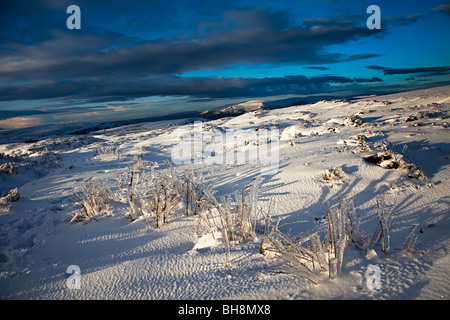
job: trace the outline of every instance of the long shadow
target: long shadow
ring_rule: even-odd
[[[352,190],[357,190],[363,179],[361,178],[357,178],[345,184],[332,187],[335,188],[341,188],[339,189],[330,189],[330,186],[324,185],[316,201],[308,206],[287,214],[283,215],[285,220],[292,220],[292,217],[303,217],[310,220],[310,223],[324,221],[325,215],[328,205],[332,206],[338,204],[338,197],[342,201],[347,196],[351,195],[351,199],[354,203],[356,208],[364,205],[369,202],[372,202],[368,210],[364,212],[356,212],[360,217],[362,223],[366,223],[372,221],[376,221],[377,217],[375,214],[376,212],[376,204],[374,201],[375,194],[379,193],[378,184],[386,179],[391,173],[390,171],[386,171],[381,178],[370,182],[365,188],[356,194],[352,194]],[[355,171],[355,167],[349,167],[343,170],[347,172]],[[317,223],[314,227],[318,227]],[[303,232],[304,230],[299,230]]]
[[[449,154],[450,156],[450,143],[433,143],[426,139],[421,140],[401,143],[393,147],[393,151],[400,153],[408,160],[420,167],[424,173],[428,178],[432,178],[443,169],[444,166],[450,164]]]
[[[363,122],[366,123],[371,123],[375,122],[383,117],[381,116],[377,116],[379,117],[362,117]]]
[[[305,227],[310,230],[318,226],[311,225],[318,221],[324,217],[327,204],[327,199],[329,198],[330,190],[329,186],[323,186],[317,201],[310,205],[291,212],[286,213],[282,215],[277,215],[277,220],[278,218],[281,225],[288,223],[288,226],[280,227],[281,231],[285,231],[288,229],[294,232],[298,232],[302,233],[306,231]],[[304,225],[305,219],[309,221],[307,226]],[[296,221],[303,223],[295,224],[289,224],[292,222],[297,222]]]

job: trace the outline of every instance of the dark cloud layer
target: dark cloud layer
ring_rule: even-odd
[[[334,21],[330,19],[306,20],[301,24],[293,24],[288,13],[281,11],[270,11],[264,8],[226,9],[222,14],[222,19],[197,23],[195,34],[174,35],[151,39],[136,38],[109,30],[95,29],[88,25],[77,31],[54,28],[53,24],[45,20],[35,27],[41,31],[28,33],[32,28],[29,24],[6,20],[16,27],[14,32],[4,32],[2,39],[3,49],[0,56],[0,91],[3,101],[21,99],[44,99],[70,97],[107,100],[154,95],[185,95],[217,97],[280,93],[283,87],[289,92],[315,86],[322,88],[332,81],[339,83],[359,83],[354,78],[349,81],[344,77],[309,79],[303,76],[259,79],[184,78],[175,76],[188,71],[204,69],[212,70],[239,64],[257,65],[262,64],[292,65],[334,63],[377,57],[377,54],[358,54],[350,56],[326,51],[328,46],[372,36],[374,32],[362,26],[353,25],[347,21]],[[61,10],[62,4],[49,0],[45,6],[30,5],[26,11],[42,9],[53,18],[55,10]],[[61,18],[57,22],[64,23]]]
[[[380,78],[352,78],[337,76],[306,77],[302,75],[270,78],[244,78],[236,77],[232,78],[210,77],[182,77],[170,75],[158,75],[140,79],[130,79],[119,81],[114,78],[98,78],[57,82],[38,82],[28,86],[18,85],[12,85],[7,88],[0,88],[0,94],[4,100],[12,100],[19,95],[23,99],[46,99],[55,98],[86,99],[90,102],[103,102],[130,99],[149,96],[190,96],[200,98],[217,98],[271,96],[285,94],[296,94],[329,91],[335,84],[346,85],[356,85],[362,83],[382,82]]]
[[[363,84],[383,82],[377,77],[326,75],[315,77],[299,75],[260,78],[184,77],[183,73],[200,70],[217,70],[238,65],[253,66],[265,65],[286,66],[305,65],[305,69],[329,71],[328,65],[381,57],[379,53],[365,53],[343,54],[330,48],[382,36],[389,32],[389,26],[412,24],[422,18],[422,14],[385,18],[386,25],[380,30],[369,30],[361,17],[345,16],[299,19],[287,11],[218,2],[213,5],[200,0],[148,1],[142,0],[130,2],[122,1],[78,0],[77,4],[82,8],[82,30],[68,30],[65,26],[65,9],[74,1],[58,0],[26,1],[17,0],[4,3],[0,15],[0,101],[52,99],[60,101],[71,99],[93,103],[130,100],[136,98],[154,96],[189,96],[193,99],[216,99],[220,98],[270,96],[284,94],[298,94],[333,91],[338,87],[357,87]],[[382,71],[384,75],[403,74],[448,74],[448,67],[400,69],[370,66],[368,68]],[[437,7],[435,11],[449,13],[446,5]]]
[[[372,65],[366,68],[383,71],[383,75],[389,75],[412,74],[420,74],[423,76],[428,76],[445,75],[450,74],[450,66],[440,67],[430,67],[408,68],[392,68],[380,66]]]
[[[296,64],[311,64],[330,63],[362,58],[372,57],[377,55],[357,55],[347,59],[338,53],[326,53],[324,47],[374,35],[365,27],[334,25],[288,28],[288,21],[284,21],[281,14],[269,12],[261,8],[244,10],[231,10],[224,13],[224,21],[204,38],[194,38],[187,40],[161,39],[141,42],[131,46],[123,44],[129,39],[119,34],[98,34],[82,31],[78,33],[63,31],[59,32],[54,39],[43,41],[36,46],[16,45],[14,52],[4,54],[0,61],[2,67],[1,78],[40,79],[64,78],[98,76],[108,72],[117,75],[142,76],[150,74],[176,74],[204,68],[218,68],[235,64],[289,63]],[[235,26],[230,30],[229,25]]]

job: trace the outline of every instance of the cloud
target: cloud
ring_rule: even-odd
[[[434,9],[434,11],[443,13],[447,15],[450,15],[450,4],[441,4],[443,5],[436,6]]]
[[[174,37],[165,37],[152,40],[137,40],[112,31],[99,33],[90,28],[83,28],[78,32],[69,32],[65,30],[53,30],[49,38],[41,39],[32,45],[28,43],[18,43],[11,40],[6,43],[7,49],[0,58],[0,80],[3,88],[26,96],[30,99],[37,99],[51,96],[51,91],[40,92],[34,88],[50,89],[57,82],[57,97],[79,95],[85,80],[96,87],[102,87],[106,75],[120,82],[119,86],[130,87],[131,83],[138,84],[134,79],[139,77],[145,84],[147,78],[152,78],[156,75],[173,75],[200,69],[215,69],[240,64],[275,64],[288,65],[317,64],[350,61],[378,56],[373,54],[364,54],[347,57],[341,54],[326,52],[325,47],[371,36],[375,33],[364,27],[351,25],[345,22],[328,20],[319,25],[308,22],[304,25],[294,25],[289,19],[287,13],[282,11],[272,12],[264,8],[226,10],[223,14],[223,21],[210,21],[210,27],[185,39]],[[131,91],[141,91],[139,86],[130,88]],[[30,92],[37,93],[34,97],[30,96]],[[9,99],[15,99],[12,95],[8,94]]]
[[[368,59],[383,56],[380,54],[357,54],[345,58],[340,61],[347,62],[348,62],[365,59]]]
[[[358,83],[363,83],[378,82],[382,82],[382,79],[381,79],[377,77],[374,77],[370,78],[354,78],[353,80]]]
[[[398,26],[409,25],[415,23],[425,15],[422,13],[418,13],[416,14],[409,14],[405,16],[388,16],[384,19],[386,23],[387,23],[394,26]]]
[[[383,71],[383,75],[388,75],[411,74],[422,74],[422,76],[428,76],[445,75],[450,74],[450,66],[442,67],[428,67],[406,68],[392,68],[380,66],[372,65],[366,67],[370,69]]]
[[[19,95],[23,100],[36,98],[43,99],[50,99],[56,97],[63,97],[67,99],[86,99],[85,102],[98,102],[98,97],[102,97],[102,102],[125,100],[150,96],[190,96],[194,98],[216,98],[256,96],[270,96],[282,94],[296,94],[312,92],[328,91],[333,89],[333,84],[353,85],[364,82],[378,82],[382,80],[378,78],[357,79],[339,76],[322,76],[309,78],[303,75],[266,78],[247,78],[235,77],[231,78],[213,77],[183,77],[171,75],[155,75],[144,78],[128,79],[118,79],[114,77],[97,78],[59,82],[41,82],[29,87],[25,87],[21,85],[9,86],[8,88],[0,87],[0,94],[4,100],[13,99]]]
[[[331,68],[319,66],[309,66],[304,68],[307,68],[305,69],[318,70],[328,70]]]

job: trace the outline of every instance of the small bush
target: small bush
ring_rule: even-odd
[[[206,210],[208,202],[208,197],[205,191],[210,190],[212,182],[214,181],[214,177],[211,171],[206,175],[201,171],[194,172],[196,171],[187,168],[184,172],[183,193],[185,209],[185,214],[188,215],[192,214],[196,215]]]
[[[285,261],[286,265],[282,267],[282,271],[300,276],[316,284],[321,283],[322,272],[328,272],[328,276],[333,279],[337,277],[341,272],[343,264],[344,252],[346,247],[353,245],[359,250],[366,253],[368,248],[381,242],[382,252],[389,253],[390,241],[390,214],[383,210],[377,199],[379,222],[371,241],[370,242],[368,237],[362,234],[359,229],[359,220],[356,216],[352,202],[345,198],[343,202],[338,197],[338,205],[331,206],[327,203],[326,219],[327,227],[326,233],[322,241],[318,232],[311,234],[306,230],[306,234],[298,234],[294,236],[289,235],[280,231],[278,224],[266,237],[266,244],[265,249],[279,257]]]
[[[5,204],[18,201],[20,199],[20,195],[17,188],[10,190],[6,196],[0,198],[0,202],[1,204]]]
[[[264,240],[264,234],[268,233],[271,224],[270,209],[266,212],[257,207],[257,194],[261,180],[260,176],[248,182],[240,192],[233,191],[232,196],[224,196],[217,200],[212,191],[208,189],[205,192],[210,202],[215,210],[216,215],[212,216],[209,209],[199,215],[200,222],[206,223],[212,234],[217,230],[221,233],[221,240],[225,250],[226,256],[226,264],[228,264],[228,258],[231,246],[235,243],[239,243],[246,239],[256,239],[258,235],[262,235]],[[261,242],[261,248],[263,248],[263,242]]]
[[[333,187],[334,183],[338,182],[346,182],[345,178],[345,174],[341,167],[333,167],[335,168],[325,170],[325,171],[320,174],[321,179],[325,181],[326,183],[330,184],[330,187]]]
[[[155,218],[155,227],[158,228],[162,226],[166,222],[170,215],[174,215],[174,209],[181,204],[182,198],[182,182],[178,177],[173,167],[169,167],[168,171],[164,174],[158,176],[155,180],[151,190],[152,198],[147,204],[153,217]]]
[[[139,158],[135,158],[133,164],[129,166],[125,172],[121,175],[119,177],[117,184],[116,200],[121,201],[128,203],[129,209],[126,215],[127,218],[133,221],[142,216],[146,217],[150,215],[150,209],[148,203],[150,200],[150,192],[155,183],[155,173],[153,165],[144,170],[142,163]]]
[[[111,191],[106,187],[104,183],[95,180],[91,180],[86,183],[83,187],[75,191],[75,196],[81,208],[76,211],[75,212],[70,222],[73,223],[89,220],[93,219],[95,216],[104,214],[105,215],[113,215],[112,210],[109,203],[109,199],[111,196]]]
[[[118,184],[118,197],[120,201],[125,200],[129,205],[129,211],[126,217],[134,221],[140,217],[148,219],[153,219],[157,228],[161,227],[168,220],[169,216],[174,215],[181,206],[185,206],[184,211],[186,215],[193,214],[197,214],[205,209],[206,196],[203,189],[207,187],[208,178],[199,173],[189,170],[185,171],[183,180],[177,170],[167,162],[167,169],[161,170],[155,170],[155,166],[152,162],[149,166],[144,165],[138,157],[132,166],[128,167],[127,171],[120,177]]]
[[[290,236],[277,229],[273,230],[268,237],[268,240],[273,246],[267,250],[274,250],[286,263],[282,270],[286,272],[298,275],[317,284],[321,282],[320,277],[320,272],[328,272],[330,278],[334,279],[341,271],[343,263],[344,251],[349,242],[350,237],[349,233],[351,229],[350,224],[350,216],[348,210],[339,202],[339,206],[328,207],[326,212],[327,232],[323,241],[317,232],[312,234],[308,232],[302,235]]]
[[[94,157],[96,156],[103,155],[117,155],[118,153],[117,147],[112,146],[108,145],[102,145],[100,146],[95,148],[95,152]]]
[[[51,169],[55,169],[63,167],[63,161],[61,157],[57,154],[53,152],[45,151],[41,151],[43,152],[39,152],[40,156],[37,163],[47,168]]]
[[[377,205],[379,222],[378,223],[372,239],[370,245],[374,245],[379,243],[381,244],[381,248],[384,253],[389,253],[390,249],[390,237],[391,217],[390,212],[386,212],[386,211],[381,205],[377,196],[376,198]]]
[[[18,171],[17,167],[14,162],[9,162],[1,165],[0,166],[0,175],[6,175],[10,176],[18,173]]]
[[[354,116],[347,117],[344,122],[345,125],[348,126],[361,126],[362,124],[362,118],[358,115],[352,115]]]

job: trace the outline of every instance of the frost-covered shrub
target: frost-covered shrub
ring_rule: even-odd
[[[184,172],[183,193],[185,212],[186,215],[196,215],[202,212],[206,209],[208,202],[208,197],[205,191],[210,190],[214,177],[211,171],[205,174],[201,171],[196,171],[192,169],[186,169]]]
[[[29,143],[33,143],[35,144],[28,149],[33,152],[46,151],[57,151],[72,150],[78,148],[95,141],[93,137],[62,137],[60,138],[49,138],[41,141],[37,139],[33,138],[23,141]]]
[[[233,244],[241,242],[246,239],[256,239],[258,235],[262,235],[263,239],[270,228],[271,221],[270,214],[270,210],[264,212],[257,204],[257,195],[261,179],[262,178],[258,177],[253,179],[247,183],[240,193],[235,191],[231,195],[221,196],[218,201],[211,189],[204,190],[213,208],[213,214],[208,210],[203,211],[199,216],[200,222],[206,223],[212,234],[216,229],[221,235],[221,240],[226,253],[226,263],[228,263],[228,258],[230,249]]]
[[[112,146],[108,145],[102,145],[95,148],[95,152],[94,157],[96,156],[103,155],[117,155],[117,147]]]
[[[18,201],[20,199],[20,195],[17,188],[10,190],[6,196],[0,198],[0,202],[1,204],[5,204]]]
[[[38,164],[50,169],[54,169],[63,167],[63,161],[61,157],[57,154],[53,152],[45,151],[40,153],[40,157],[38,158],[37,163]]]
[[[170,166],[167,171],[162,174],[157,175],[151,190],[152,198],[148,204],[151,214],[155,220],[155,227],[157,228],[161,227],[174,212],[177,206],[181,205],[183,192],[182,182],[178,177],[174,168]]]
[[[167,168],[155,170],[160,166],[155,163],[144,163],[140,157],[135,157],[132,164],[118,177],[115,191],[111,192],[104,183],[93,181],[86,184],[81,190],[77,190],[76,197],[82,207],[74,215],[72,221],[79,221],[89,219],[93,216],[101,213],[112,214],[112,210],[109,205],[108,199],[128,204],[128,209],[125,214],[126,218],[133,221],[142,217],[146,220],[153,221],[156,228],[159,228],[168,221],[169,217],[183,212],[187,215],[196,215],[207,209],[209,202],[205,190],[209,188],[213,176],[192,170],[185,170],[184,176],[179,174],[175,168],[171,166],[170,162],[166,162]]]
[[[333,187],[333,183],[340,182],[345,182],[345,174],[341,167],[333,167],[335,168],[325,170],[325,171],[320,174],[321,179],[325,181],[326,183],[330,184],[330,187]]]
[[[150,192],[155,182],[155,176],[154,167],[151,165],[144,169],[141,158],[135,157],[133,164],[129,166],[123,174],[119,176],[117,183],[117,188],[116,197],[118,201],[124,201],[128,203],[129,209],[125,216],[132,221],[142,216],[146,217],[150,215],[148,204],[150,200]]]
[[[231,241],[239,241],[246,238],[251,238],[255,237],[256,232],[258,225],[258,215],[259,211],[256,204],[257,200],[257,193],[259,186],[260,178],[254,178],[244,186],[241,192],[234,191],[231,196],[227,195],[220,198],[220,203],[208,189],[207,194],[213,205],[217,210],[221,219],[221,227],[226,230],[227,238]]]
[[[313,233],[299,234],[295,236],[291,236],[281,232],[278,228],[273,230],[268,237],[268,241],[271,245],[266,249],[276,253],[280,258],[286,262],[282,269],[285,272],[295,274],[311,281],[316,284],[321,283],[321,272],[328,272],[329,277],[333,279],[341,272],[345,248],[349,243],[351,228],[349,212],[339,201],[339,206],[328,207],[326,214],[327,231],[323,241],[318,232]]]
[[[361,126],[362,124],[362,118],[358,115],[354,115],[349,117],[348,117],[344,120],[344,124],[347,126]]]
[[[345,197],[342,202],[340,197],[336,205],[332,206],[327,202],[326,215],[319,220],[326,222],[326,234],[321,236],[319,232],[312,233],[306,232],[293,236],[281,231],[279,225],[275,225],[267,236],[265,248],[266,252],[271,252],[287,263],[282,267],[282,271],[300,276],[316,284],[321,283],[325,271],[332,280],[337,277],[342,271],[345,250],[347,246],[352,246],[366,254],[371,247],[380,244],[382,252],[389,253],[390,245],[390,232],[391,220],[390,213],[383,209],[376,196],[379,222],[373,236],[370,237],[360,230],[360,222],[352,202]]]
[[[6,175],[10,176],[18,173],[17,167],[14,162],[10,162],[0,165],[0,175]]]
[[[320,283],[320,272],[329,270],[329,255],[326,249],[326,244],[322,241],[317,233],[312,234],[291,236],[275,229],[269,235],[266,242],[266,252],[272,252],[286,263],[280,270],[284,272],[297,275],[303,278],[307,279],[316,284]]]
[[[352,246],[367,255],[369,249],[379,245],[384,253],[389,253],[390,247],[390,239],[391,217],[390,213],[384,209],[376,196],[378,223],[373,235],[369,236],[360,230],[360,222],[352,201],[345,197],[342,202],[339,196],[337,204],[331,206],[327,201],[327,208],[325,216],[315,221],[326,221],[326,233],[322,237],[319,232],[311,233],[307,231],[293,236],[280,230],[280,224],[273,224],[270,232],[266,235],[264,249],[267,257],[269,252],[286,262],[281,271],[297,275],[309,280],[316,284],[321,283],[325,271],[332,280],[342,272],[345,248]]]
[[[129,206],[129,210],[126,217],[131,220],[135,220],[141,217],[148,219],[153,219],[157,228],[161,227],[183,202],[184,188],[183,182],[179,177],[177,171],[168,162],[168,169],[156,170],[153,162],[146,166],[142,163],[141,159],[137,157],[134,162],[120,178],[118,182],[118,194],[121,201],[125,200]]]
[[[378,218],[379,222],[378,223],[370,244],[372,246],[379,243],[383,252],[389,253],[390,249],[390,231],[392,222],[391,217],[391,213],[383,208],[377,196],[375,197],[377,204],[378,214]]]
[[[80,206],[80,208],[74,212],[72,219],[70,221],[71,223],[83,221],[93,219],[95,216],[103,214],[106,215],[111,215],[113,214],[112,210],[110,206],[109,200],[111,196],[111,192],[104,183],[94,180],[86,182],[84,186],[78,189],[76,189],[75,196]]]

